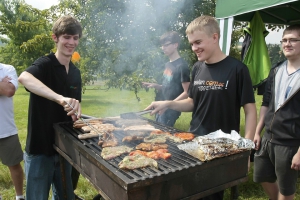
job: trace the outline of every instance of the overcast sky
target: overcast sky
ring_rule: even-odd
[[[33,6],[34,7],[40,9],[46,9],[50,7],[59,3],[59,0],[43,0],[45,1],[37,0],[25,0],[26,3]],[[277,32],[275,31],[271,32],[269,32],[268,36],[266,38],[266,43],[268,44],[270,43],[275,44],[273,43],[279,44],[279,42],[281,39],[282,35],[282,31]]]
[[[26,3],[33,6],[34,7],[42,10],[45,9],[49,8],[53,5],[55,5],[59,3],[59,0],[42,0],[44,1],[40,0],[25,0],[25,4]]]

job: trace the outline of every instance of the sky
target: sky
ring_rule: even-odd
[[[30,5],[34,7],[42,10],[45,9],[49,8],[53,5],[57,5],[59,2],[59,0],[42,0],[44,1],[40,0],[25,0],[25,3]]]
[[[46,9],[51,7],[53,5],[57,5],[59,2],[59,0],[43,0],[45,1],[37,0],[25,0],[26,3],[33,6],[34,7],[43,10],[41,9]],[[269,44],[279,44],[282,36],[282,30],[278,32],[274,31],[270,31],[266,38],[266,43]]]

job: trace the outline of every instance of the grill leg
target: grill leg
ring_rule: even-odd
[[[67,199],[67,189],[65,177],[66,173],[65,172],[65,167],[64,158],[60,155],[59,154],[60,166],[62,177],[63,190],[64,194],[63,194],[65,199]]]
[[[231,187],[231,192],[230,199],[233,200],[237,200],[239,195],[238,186],[238,185]]]

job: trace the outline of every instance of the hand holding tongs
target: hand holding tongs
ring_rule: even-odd
[[[99,136],[99,141],[103,135],[101,132],[89,123],[83,118],[81,117],[79,117],[80,120],[84,122],[84,124],[85,124],[91,128],[91,130],[95,131]],[[74,110],[74,107],[66,101],[65,102],[66,104]],[[77,116],[78,116],[78,114],[76,110],[74,114]]]

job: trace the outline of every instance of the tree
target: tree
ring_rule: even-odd
[[[50,52],[50,51],[54,46],[50,36],[50,30],[49,13],[45,11],[41,11],[25,4],[23,0],[0,0],[0,34],[7,37],[1,37],[1,41],[7,45],[0,47],[0,62],[12,64],[16,68],[19,73],[29,66],[37,58]]]
[[[123,89],[133,90],[136,94],[141,88],[141,81],[157,81],[157,77],[161,76],[163,65],[166,61],[166,57],[161,52],[159,41],[159,37],[167,31],[175,30],[182,35],[182,43],[179,50],[182,56],[189,62],[191,67],[197,60],[185,36],[185,30],[188,24],[195,18],[203,14],[214,15],[215,5],[215,0],[191,0],[187,1],[183,0],[103,0],[61,0],[59,6],[54,6],[47,10],[41,11],[33,8],[25,4],[23,0],[0,0],[1,4],[0,33],[8,36],[9,39],[2,38],[6,45],[5,47],[0,49],[2,56],[0,61],[10,63],[17,67],[19,72],[30,65],[34,60],[42,55],[49,53],[54,47],[50,37],[51,23],[59,17],[56,13],[60,15],[71,14],[81,21],[84,31],[84,35],[77,49],[81,57],[80,62],[77,64],[82,73],[82,78],[84,86],[92,82],[97,78],[105,79],[107,88],[113,87]]]
[[[61,0],[59,12],[65,12],[65,7],[69,8],[68,12],[70,12],[79,19],[84,27],[85,32],[84,43],[82,41],[78,51],[82,57],[80,64],[80,68],[83,73],[83,79],[85,83],[93,82],[95,75],[106,80],[106,86],[132,90],[137,93],[141,86],[141,81],[156,81],[157,74],[161,75],[163,65],[166,61],[166,57],[162,53],[158,42],[159,38],[164,32],[172,30],[178,31],[182,36],[183,42],[180,48],[181,54],[191,65],[197,60],[189,45],[185,37],[185,30],[188,23],[201,14],[214,14],[215,1],[183,0],[172,1],[166,0],[104,0],[100,1],[96,0]]]
[[[268,52],[269,50],[269,55],[271,62],[271,64],[272,66],[279,62],[284,60],[286,59],[283,53],[280,45],[278,44],[267,44]]]

